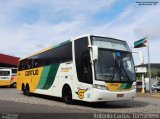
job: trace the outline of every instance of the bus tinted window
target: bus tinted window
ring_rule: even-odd
[[[21,61],[20,62],[19,66],[19,70],[23,70],[33,68],[44,66],[50,65],[51,64],[60,63],[67,62],[72,60],[72,43],[70,42],[71,43],[67,43],[52,49],[46,51],[41,53],[28,58]]]
[[[12,73],[17,73],[17,69],[12,69]]]
[[[72,59],[72,47],[71,43],[66,43],[68,44],[65,44],[61,46],[55,48],[47,51],[43,53],[39,54],[38,59],[41,61],[39,62],[41,65],[45,64],[45,65],[57,63],[61,63],[69,61],[73,60]]]

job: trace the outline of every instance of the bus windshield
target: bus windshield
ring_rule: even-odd
[[[100,48],[99,47],[98,54],[98,59],[95,63],[96,79],[97,80],[102,80],[108,82],[131,82],[135,81],[135,74],[133,61],[131,53],[122,51],[114,50],[108,50]]]
[[[92,45],[95,45],[99,47],[97,48],[102,48],[113,49],[125,51],[130,51],[130,50],[126,42],[120,40],[109,38],[103,37],[93,36],[92,35],[91,40]]]

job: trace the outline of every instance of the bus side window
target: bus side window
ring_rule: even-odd
[[[22,61],[22,70],[26,69],[25,68],[25,61]]]
[[[34,60],[34,68],[38,66],[38,64],[37,60]]]
[[[31,67],[31,60],[29,59],[27,59],[26,64],[26,69],[30,69]]]
[[[22,69],[21,66],[22,65],[21,62],[21,60],[18,64],[18,70],[20,71]]]

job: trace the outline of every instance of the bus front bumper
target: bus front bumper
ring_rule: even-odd
[[[128,90],[130,91],[125,91],[113,92],[111,91],[98,89],[94,88],[93,93],[94,91],[93,95],[93,99],[92,102],[101,102],[110,101],[125,100],[129,100],[134,98],[136,94],[136,89]]]

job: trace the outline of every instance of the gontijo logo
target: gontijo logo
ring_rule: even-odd
[[[62,72],[68,72],[73,69],[71,68],[73,67],[67,67],[63,68],[62,66],[61,71]]]
[[[79,89],[77,93],[76,91],[76,93],[80,99],[83,99],[84,97],[84,93],[89,89]]]
[[[39,70],[37,69],[35,70],[30,70],[25,72],[25,76],[27,76],[38,75],[39,74]]]

